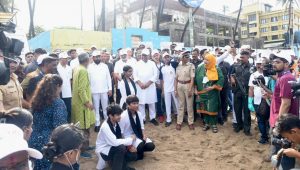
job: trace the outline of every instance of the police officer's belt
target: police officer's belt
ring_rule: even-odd
[[[182,84],[187,84],[191,82],[191,80],[186,81],[182,81],[178,80],[179,83]]]

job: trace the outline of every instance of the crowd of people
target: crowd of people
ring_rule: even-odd
[[[92,158],[91,151],[95,150],[98,160],[97,169],[102,169],[109,165],[114,170],[126,170],[135,169],[128,166],[127,162],[142,160],[145,152],[152,152],[156,146],[147,134],[145,123],[152,123],[157,129],[162,122],[166,128],[176,128],[179,132],[187,122],[190,131],[197,129],[195,122],[200,122],[203,132],[211,129],[212,133],[218,133],[218,129],[228,120],[228,115],[232,112],[232,126],[235,133],[243,131],[246,136],[252,136],[251,129],[251,115],[256,117],[260,135],[259,144],[273,144],[266,162],[272,160],[274,167],[285,169],[296,168],[300,155],[295,146],[300,143],[299,105],[298,100],[293,93],[291,81],[298,80],[300,64],[294,55],[284,50],[275,50],[271,53],[260,53],[255,55],[250,46],[244,45],[238,50],[232,45],[210,51],[206,49],[199,50],[195,48],[190,51],[173,44],[167,49],[151,49],[142,44],[137,48],[119,48],[113,57],[106,49],[98,49],[94,46],[87,51],[80,49],[73,49],[63,52],[59,51],[49,54],[42,48],[38,48],[31,52],[26,53],[24,62],[21,58],[6,58],[0,50],[0,61],[9,60],[10,80],[6,85],[0,85],[0,168],[9,169],[24,167],[28,169],[44,170],[79,169],[79,157]],[[96,146],[90,145],[90,135],[92,130],[97,133]],[[282,141],[288,141],[292,145],[287,148],[283,147]],[[173,122],[177,126],[170,126]],[[155,135],[150,137],[155,140]]]

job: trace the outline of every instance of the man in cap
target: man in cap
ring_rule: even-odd
[[[255,61],[257,71],[251,74],[249,82],[249,90],[248,103],[248,107],[251,112],[255,112],[256,114],[259,130],[261,134],[260,140],[257,142],[260,144],[267,144],[268,142],[268,138],[267,127],[269,116],[268,117],[270,111],[268,105],[264,105],[268,108],[264,111],[261,109],[259,109],[262,104],[266,103],[265,99],[262,98],[263,94],[262,93],[262,88],[260,87],[260,83],[262,83],[265,85],[269,84],[268,83],[268,79],[263,76],[263,67],[262,63],[263,63],[261,58],[260,58]]]
[[[194,118],[193,103],[194,85],[193,87],[194,82],[195,72],[195,68],[193,64],[189,62],[190,54],[189,50],[181,53],[182,60],[176,70],[175,87],[175,95],[179,97],[179,112],[177,118],[177,124],[176,128],[177,130],[181,130],[181,128],[183,120],[184,113],[185,103],[187,104],[186,106],[188,114],[188,122],[190,130],[194,130]]]
[[[39,81],[43,78],[45,74],[52,74],[57,72],[57,59],[47,55],[48,54],[44,54],[40,56],[39,57],[37,60],[38,69],[35,69],[37,70],[28,74],[27,74],[21,85],[24,91],[26,101],[30,101],[31,98],[34,92]]]
[[[95,114],[96,120],[95,127],[94,131],[99,133],[101,120],[100,119],[100,100],[101,102],[101,107],[104,118],[105,119],[107,119],[107,115],[108,97],[112,95],[112,86],[110,73],[108,67],[105,63],[105,56],[100,54],[102,53],[96,49],[92,54],[93,58],[93,63],[90,64],[88,68],[88,72],[89,76],[92,95],[93,103],[95,107]]]
[[[145,104],[148,104],[149,108],[149,112],[150,122],[156,126],[158,126],[158,123],[155,118],[156,118],[155,104],[157,101],[156,89],[155,82],[157,81],[158,77],[158,72],[154,62],[148,60],[150,53],[148,49],[144,49],[142,52],[142,60],[137,63],[135,68],[134,75],[134,81],[138,84],[137,89],[137,96],[139,99],[139,111],[141,112],[143,120],[146,121]]]
[[[68,59],[69,57],[67,53],[65,52],[63,52],[59,54],[59,63],[57,67],[57,69],[58,73],[63,80],[61,97],[65,104],[68,112],[68,120],[70,123],[71,117],[71,105],[72,93],[71,88],[72,74],[72,70],[70,66],[68,66]]]
[[[90,131],[90,127],[95,124],[95,114],[93,110],[95,109],[92,102],[92,94],[91,90],[89,77],[87,69],[89,64],[89,54],[85,53],[81,53],[78,57],[78,60],[80,64],[79,66],[74,68],[73,73],[73,78],[72,101],[72,112],[71,119],[72,123],[76,123],[78,122],[80,123],[80,127],[83,131],[85,136],[85,140],[82,147],[82,151],[81,156],[83,157],[90,158],[93,156],[89,153],[85,151],[90,149],[89,145]]]
[[[38,59],[40,55],[47,54],[47,53],[44,49],[40,48],[36,48],[38,49],[35,49],[33,58],[32,62],[25,67],[24,71],[25,75],[26,75],[37,70],[38,66],[37,59]]]
[[[17,75],[14,72],[16,71],[19,64],[19,60],[17,58],[11,59],[10,58],[8,59],[9,63],[10,75],[10,79],[8,83],[5,85],[0,85],[0,111],[6,111],[10,109],[15,107],[19,107],[22,108],[23,96],[23,91],[18,79]]]
[[[23,137],[23,133],[21,129],[16,126],[12,124],[0,124],[0,169],[33,169],[32,164],[29,159],[30,158],[38,159],[42,159],[43,155],[37,150],[28,147],[28,143],[27,142]]]

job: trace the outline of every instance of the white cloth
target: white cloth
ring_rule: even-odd
[[[93,93],[92,96],[93,104],[95,108],[95,117],[96,119],[95,126],[100,126],[101,121],[100,118],[100,102],[101,100],[101,105],[104,118],[106,120],[108,116],[107,115],[108,100],[108,96],[107,93]]]
[[[226,59],[223,60],[226,62],[230,64],[230,66],[234,64],[235,60],[233,56],[230,54],[229,55]]]
[[[59,63],[57,67],[57,70],[59,74],[63,81],[62,88],[62,98],[70,98],[72,97],[71,84],[72,74],[72,70],[70,66],[66,65],[66,67],[64,67]]]
[[[228,58],[229,54],[230,56],[229,52],[226,51],[225,53],[218,57],[217,58],[217,65],[218,65],[227,58]]]
[[[170,122],[172,121],[171,118],[171,109],[172,105],[171,104],[172,98],[173,98],[175,105],[176,109],[176,113],[174,114],[178,114],[179,113],[178,109],[179,105],[178,104],[178,100],[176,96],[175,95],[174,91],[170,92],[165,92],[164,94],[164,98],[166,111],[166,115],[167,117],[166,122]]]
[[[88,70],[89,78],[90,79],[91,91],[93,93],[106,93],[110,90],[112,90],[112,83],[110,73],[107,65],[103,63],[97,64],[94,63],[90,64],[87,70]]]
[[[70,61],[70,66],[72,70],[76,67],[80,65],[78,57]]]
[[[155,119],[156,117],[155,103],[151,103],[153,104],[148,104],[149,110],[149,116],[150,120]],[[140,111],[143,118],[143,120],[147,120],[146,119],[145,104],[139,104],[139,111]]]
[[[153,82],[149,87],[145,89],[141,89],[139,85],[137,85],[137,96],[139,99],[139,104],[150,104],[155,103],[157,102],[157,98],[155,82],[158,80],[158,71],[156,67],[154,62],[152,61],[145,62],[141,60],[142,61],[137,62],[134,72],[134,80],[135,82],[139,81],[144,84],[145,84],[149,81],[151,81]]]
[[[120,104],[120,106],[121,108],[126,101],[127,95],[125,85],[125,83],[123,79],[119,84],[119,87],[121,95]],[[130,90],[130,95],[136,95],[135,92],[134,88],[131,82],[129,80],[128,82]]]
[[[253,82],[255,79],[256,78],[260,77],[258,76],[263,76],[263,73],[260,73],[257,71],[252,74],[251,75],[249,81],[249,87],[254,87],[254,102],[253,102],[255,105],[259,105],[261,103],[262,95],[262,94],[264,90],[257,85],[254,85]],[[266,77],[265,77],[265,80],[266,84],[265,84],[266,86],[268,82],[268,78]]]
[[[129,135],[127,139],[126,137],[123,139],[117,139],[113,132],[111,130],[107,122],[108,121],[104,121],[101,127],[97,137],[96,144],[96,153],[101,153],[107,155],[108,155],[109,151],[112,146],[116,147],[120,145],[122,145],[129,146],[133,144],[133,140]],[[116,128],[115,126],[114,128]]]
[[[164,93],[174,92],[174,83],[176,74],[175,73],[175,69],[170,65],[167,65],[163,66],[161,70],[162,78],[164,82]]]

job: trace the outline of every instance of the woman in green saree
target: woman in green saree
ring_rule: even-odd
[[[218,132],[217,125],[217,117],[220,105],[220,91],[222,90],[224,79],[221,69],[216,66],[216,57],[212,54],[207,54],[204,58],[204,64],[199,66],[196,71],[195,80],[195,91],[197,95],[196,99],[196,103],[197,113],[203,114],[205,124],[202,130],[207,131],[211,127],[213,132],[216,133]]]

